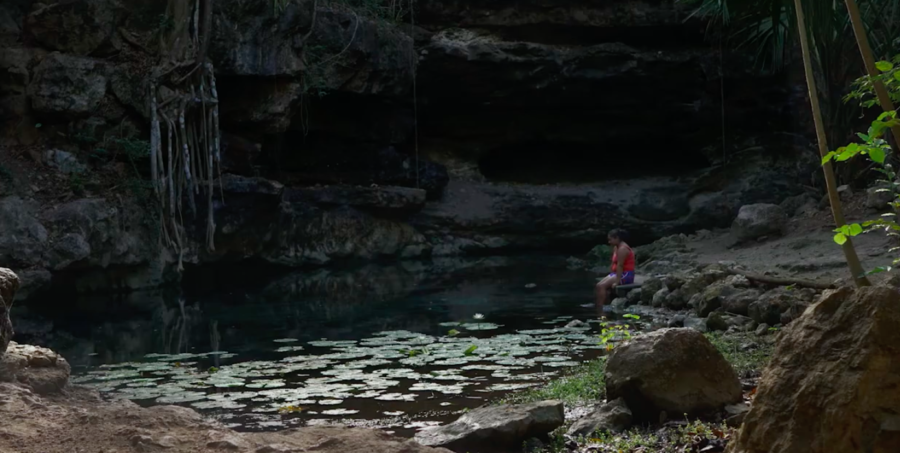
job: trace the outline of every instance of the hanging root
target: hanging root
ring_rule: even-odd
[[[203,0],[187,0],[193,5],[181,9],[183,22],[176,27],[177,32],[166,41],[175,51],[169,52],[167,60],[161,62],[151,76],[150,92],[151,124],[151,175],[154,193],[159,203],[161,243],[173,249],[178,258],[178,269],[182,270],[187,244],[187,237],[192,228],[185,228],[183,207],[187,204],[191,221],[198,220],[198,197],[206,203],[206,247],[210,252],[215,249],[214,193],[216,179],[221,179],[218,102],[213,65],[205,59],[211,25],[211,3]]]

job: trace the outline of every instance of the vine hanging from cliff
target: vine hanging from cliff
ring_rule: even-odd
[[[198,197],[206,197],[206,248],[214,251],[215,222],[213,212],[214,181],[220,170],[220,157],[218,96],[213,65],[206,57],[211,32],[213,0],[168,0],[166,16],[172,19],[173,26],[160,36],[160,59],[150,75],[151,153],[151,177],[161,212],[161,238],[165,246],[174,248],[178,256],[178,269],[182,270],[182,263],[187,245],[184,215],[185,203],[193,219],[198,217]]]

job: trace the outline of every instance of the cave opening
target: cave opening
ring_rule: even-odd
[[[598,144],[565,142],[534,141],[526,143],[509,144],[497,147],[483,154],[477,163],[481,173],[488,181],[537,184],[576,183],[590,183],[621,179],[658,176],[678,176],[708,167],[712,162],[698,149],[681,149],[661,145],[657,148],[644,146],[636,146],[634,142]]]

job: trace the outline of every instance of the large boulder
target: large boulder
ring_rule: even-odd
[[[570,436],[577,437],[586,437],[600,431],[605,431],[615,433],[626,430],[631,426],[633,419],[632,413],[622,398],[607,402],[583,418],[575,422],[566,433]]]
[[[727,448],[729,453],[762,453],[776,451],[781,453],[872,452],[895,452],[900,444],[900,340],[900,293],[893,289],[881,287],[865,287],[854,292],[846,288],[827,292],[788,328],[781,332],[772,359],[763,373],[752,407],[744,419],[742,428]]]
[[[742,206],[740,209],[737,217],[732,224],[731,231],[735,238],[739,241],[745,241],[757,239],[763,236],[772,235],[780,235],[783,231],[787,223],[787,216],[782,208],[776,205],[760,203]]]
[[[606,363],[607,399],[623,398],[639,422],[658,422],[662,411],[671,416],[696,415],[717,410],[741,400],[741,385],[734,370],[703,334],[689,328],[668,328],[642,335],[615,349]]]
[[[66,387],[70,374],[70,366],[64,358],[50,349],[28,345],[20,345],[15,342],[9,342],[8,347],[5,352],[0,358],[0,381],[9,382],[17,382],[29,386],[34,391],[40,394],[46,394],[59,392]]]
[[[8,269],[0,268],[0,354],[4,353],[14,334],[13,327],[9,315],[9,313],[14,301],[16,293],[19,288],[19,280],[15,273]]]
[[[415,441],[427,446],[444,447],[458,452],[475,451],[509,451],[509,449],[521,447],[522,442],[530,438],[542,436],[564,424],[564,414],[563,403],[558,401],[545,401],[531,404],[489,406],[480,408],[465,414],[457,420],[447,425],[425,429],[416,434]]]

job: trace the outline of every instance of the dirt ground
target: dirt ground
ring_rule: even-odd
[[[747,244],[736,244],[734,239],[727,230],[716,231],[704,238],[689,240],[687,245],[697,256],[697,261],[702,264],[710,264],[724,261],[735,263],[756,273],[766,273],[775,276],[793,277],[828,282],[840,280],[844,283],[850,283],[850,275],[841,247],[834,242],[834,223],[830,209],[820,204],[818,210],[791,218],[785,235]],[[898,254],[890,252],[890,248],[900,245],[896,238],[888,237],[883,231],[872,231],[853,238],[853,242],[864,269],[868,271],[879,266],[890,266]],[[848,222],[861,222],[876,218],[881,214],[865,208],[865,194],[859,194],[850,198],[845,204],[845,214]],[[870,276],[873,283],[885,278],[890,274],[884,273]]]
[[[140,407],[129,401],[104,402],[95,391],[72,386],[62,394],[54,396],[40,396],[19,385],[4,383],[0,385],[0,416],[5,421],[0,427],[0,453],[104,453],[165,451],[174,453],[227,452],[277,453],[313,451],[327,453],[361,452],[372,453],[449,453],[448,450],[430,448],[375,430],[335,427],[313,427],[269,433],[238,433],[203,418],[193,410],[176,406]]]

